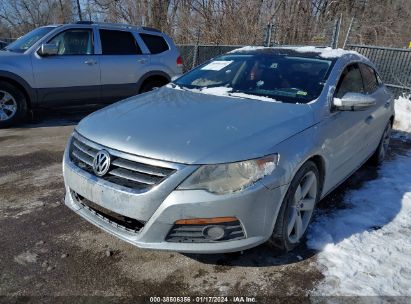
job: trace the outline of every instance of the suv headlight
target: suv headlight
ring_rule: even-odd
[[[203,189],[216,194],[224,194],[242,190],[252,185],[257,181],[270,174],[274,171],[278,164],[279,158],[279,154],[274,154],[262,158],[238,162],[232,163],[212,165],[202,165],[179,186],[178,189],[185,190]]]

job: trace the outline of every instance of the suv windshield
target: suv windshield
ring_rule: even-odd
[[[33,45],[40,39],[56,27],[42,27],[34,30],[21,37],[14,42],[8,45],[5,49],[5,50],[15,52],[23,53]]]
[[[229,88],[231,93],[242,93],[272,98],[279,101],[290,103],[307,103],[317,98],[320,94],[323,88],[324,83],[333,64],[333,61],[314,58],[270,54],[251,54],[246,55],[238,54],[220,56],[219,57],[200,66],[176,80],[174,84],[190,89],[200,89],[222,87]]]

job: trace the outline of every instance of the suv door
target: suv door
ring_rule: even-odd
[[[373,107],[367,110],[367,116],[366,120],[367,124],[367,142],[366,153],[369,155],[374,152],[380,141],[388,121],[390,117],[390,113],[389,109],[392,98],[386,91],[375,70],[366,64],[360,63],[360,68],[364,82],[365,93],[376,99],[376,106]]]
[[[46,43],[56,44],[58,48],[58,54],[54,56],[50,56],[42,57],[35,53],[32,60],[35,83],[38,90],[39,101],[43,105],[51,105],[51,106],[64,104],[71,105],[88,102],[93,103],[100,99],[100,75],[99,58],[94,53],[94,38],[93,29],[87,28],[73,28],[63,30],[47,41]]]
[[[102,97],[104,102],[110,103],[139,93],[137,83],[144,74],[148,71],[150,63],[150,59],[148,55],[144,55],[133,33],[127,30],[116,30],[99,28],[99,32],[101,47],[101,54],[100,58],[101,70]]]
[[[330,109],[330,113],[329,117],[324,123],[322,127],[325,133],[326,140],[324,147],[327,151],[331,173],[328,175],[334,179],[330,181],[330,185],[325,185],[324,188],[331,188],[340,182],[360,166],[365,159],[364,146],[365,148],[366,135],[365,120],[368,114],[364,111],[339,111],[335,109]],[[354,63],[347,66],[342,73],[337,84],[334,94],[334,98],[342,98],[346,92],[364,93],[364,88],[361,73],[358,64]]]

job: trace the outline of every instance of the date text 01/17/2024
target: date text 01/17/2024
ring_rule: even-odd
[[[184,296],[178,297],[180,296],[165,296],[159,297],[155,296],[150,298],[150,303],[229,303],[227,302],[234,303],[255,303],[257,302],[255,297],[231,296],[233,297],[219,296],[200,296],[194,297]]]

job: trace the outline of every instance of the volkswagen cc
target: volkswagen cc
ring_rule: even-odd
[[[208,61],[160,89],[124,100],[91,114],[79,123],[68,142],[63,164],[66,193],[65,204],[85,219],[104,230],[132,244],[143,248],[196,253],[214,253],[240,251],[266,242],[285,251],[291,250],[303,242],[317,202],[340,184],[369,159],[377,165],[382,162],[387,151],[394,114],[392,96],[383,83],[374,66],[369,60],[355,52],[310,47],[292,48],[270,48],[246,47]]]

